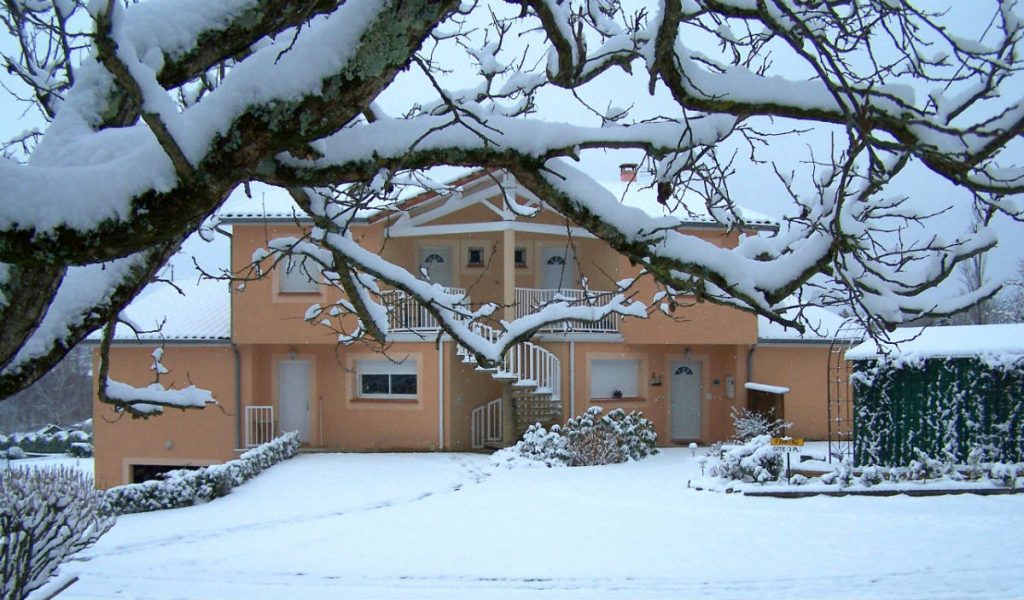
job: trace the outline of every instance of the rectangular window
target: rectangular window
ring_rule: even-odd
[[[516,247],[514,253],[514,261],[516,267],[527,267],[526,251],[526,247]]]
[[[484,249],[481,247],[470,247],[468,250],[468,258],[467,262],[468,266],[484,266]]]
[[[590,361],[590,398],[606,399],[611,398],[634,398],[639,396],[639,373],[640,361],[636,359],[616,359],[606,360],[601,359]]]
[[[280,270],[279,291],[283,293],[319,293],[319,282],[321,271],[319,263],[305,257],[295,256],[287,256],[277,264]]]
[[[385,359],[380,360],[358,360],[357,365],[357,373],[358,385],[357,396],[361,398],[380,398],[415,399],[417,395],[417,364],[415,360],[408,359],[400,363],[395,363]]]

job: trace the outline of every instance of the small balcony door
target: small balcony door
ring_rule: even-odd
[[[307,360],[281,360],[277,362],[278,370],[278,396],[280,416],[280,426],[281,432],[297,430],[301,441],[308,442],[310,428],[311,362]]]
[[[572,247],[543,247],[541,255],[541,289],[575,289],[577,279],[575,275],[575,259]]]
[[[422,247],[419,252],[420,266],[421,273],[424,273],[431,282],[439,284],[446,287],[451,287],[453,283],[452,256],[452,251],[451,247]]]

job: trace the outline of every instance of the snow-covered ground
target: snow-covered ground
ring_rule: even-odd
[[[82,576],[61,598],[139,598],[542,597],[691,598],[1003,598],[1024,596],[1024,496],[867,497],[776,499],[694,491],[687,482],[699,476],[697,459],[689,449],[674,449],[636,463],[595,468],[553,469],[492,469],[486,456],[461,454],[305,454],[272,468],[224,498],[202,506],[125,517],[96,545],[66,567]]]
[[[61,466],[78,469],[87,473],[91,476],[94,472],[94,462],[92,458],[77,458],[64,454],[48,454],[50,455],[34,456],[24,459],[9,461],[0,459],[0,470],[7,468],[29,468],[51,466]]]

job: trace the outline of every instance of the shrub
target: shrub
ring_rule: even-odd
[[[92,434],[78,429],[69,431],[60,431],[50,434],[35,432],[24,434],[13,434],[9,436],[0,436],[0,448],[17,446],[27,452],[45,454],[51,454],[70,453],[73,443],[92,443]]]
[[[517,443],[514,449],[516,454],[527,459],[542,462],[547,466],[563,466],[570,463],[570,455],[568,451],[566,438],[561,434],[561,428],[556,424],[548,431],[538,423],[530,426],[524,434],[522,440]]]
[[[778,480],[782,474],[784,462],[782,456],[771,447],[769,435],[760,435],[743,444],[724,448],[719,463],[711,468],[711,475],[739,481],[762,483]]]
[[[267,468],[294,456],[300,445],[297,432],[290,432],[242,454],[240,458],[226,463],[192,470],[177,470],[166,473],[163,479],[121,486],[107,490],[106,498],[115,514],[127,514],[190,506],[225,496],[234,488],[254,477]]]
[[[114,519],[106,510],[103,494],[94,489],[92,478],[75,469],[49,467],[38,469],[9,469],[0,476],[0,580],[0,598],[21,600],[31,591],[43,585],[67,558],[92,544],[113,525]]]
[[[9,460],[18,460],[26,458],[26,454],[22,448],[18,446],[10,446],[5,452],[6,458]]]
[[[740,443],[745,443],[756,437],[766,435],[770,437],[776,437],[791,428],[793,424],[780,419],[774,418],[774,411],[768,414],[752,411],[745,408],[739,408],[733,407],[730,412],[734,427],[734,440]]]
[[[630,459],[637,460],[657,452],[656,443],[657,437],[652,423],[644,417],[642,413],[634,411],[627,414],[623,409],[615,409],[601,417],[602,407],[592,407],[577,417],[569,419],[561,431],[566,440],[566,447],[570,466],[584,466],[620,463]]]
[[[653,425],[638,412],[625,413],[622,409],[616,409],[603,416],[601,407],[592,407],[578,417],[569,419],[564,427],[554,426],[549,431],[537,423],[529,427],[520,442],[515,447],[500,452],[510,453],[515,457],[542,462],[548,466],[584,466],[620,463],[630,459],[638,460],[656,452],[656,435]],[[498,462],[515,462],[511,460],[505,461],[501,455],[496,455]]]
[[[86,442],[75,442],[71,444],[67,453],[71,456],[78,458],[85,458],[92,457],[94,452],[93,444]]]

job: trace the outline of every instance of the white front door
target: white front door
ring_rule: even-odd
[[[546,247],[542,248],[541,260],[542,264],[542,275],[541,288],[546,289],[576,289],[575,266],[575,259],[572,247]]]
[[[278,396],[280,415],[280,428],[282,432],[298,431],[300,439],[305,442],[309,440],[310,388],[311,365],[309,360],[279,360],[278,365]]]
[[[452,249],[449,247],[424,247],[420,249],[420,265],[421,273],[430,281],[446,287],[451,287],[453,279],[452,262]]]
[[[673,363],[671,381],[671,439],[701,439],[702,395],[701,362],[693,360],[686,360]]]

